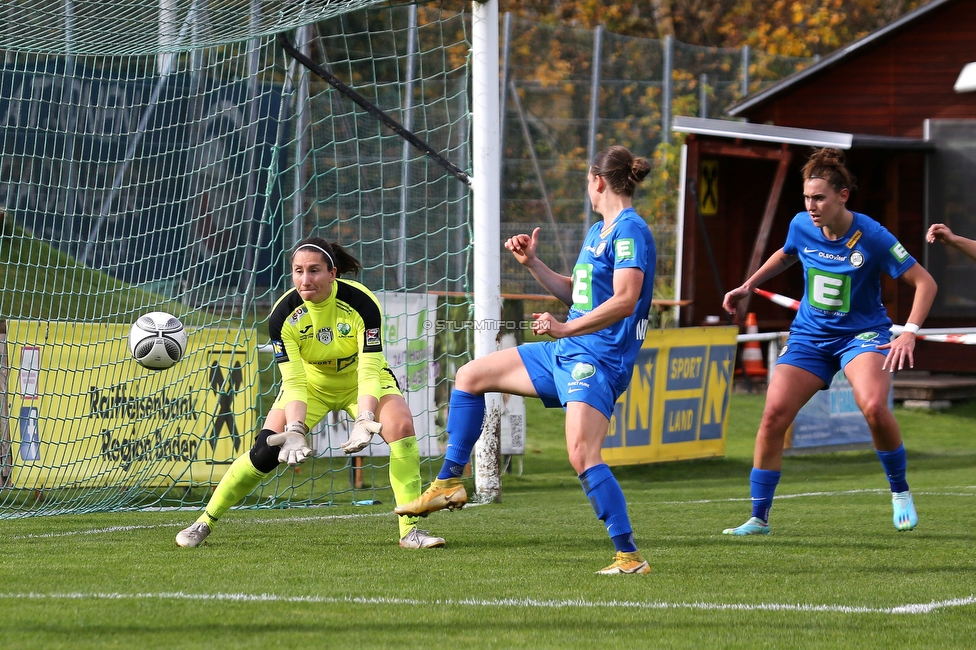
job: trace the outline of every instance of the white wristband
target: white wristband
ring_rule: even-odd
[[[914,323],[908,322],[902,328],[903,333],[908,333],[917,334],[920,328],[920,326]]]

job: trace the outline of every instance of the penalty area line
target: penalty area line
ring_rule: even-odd
[[[529,598],[480,599],[443,599],[427,600],[410,598],[370,597],[284,596],[275,594],[219,593],[212,594],[177,592],[139,593],[90,593],[74,592],[49,594],[29,592],[25,593],[0,593],[0,600],[172,600],[229,602],[337,604],[452,607],[482,607],[495,608],[504,607],[554,609],[594,608],[652,610],[752,611],[775,612],[904,615],[924,615],[944,609],[976,605],[976,595],[960,598],[888,607],[872,607],[831,604],[757,603],[732,603],[637,601],[540,600]]]

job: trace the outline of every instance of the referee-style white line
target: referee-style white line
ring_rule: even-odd
[[[944,609],[976,605],[976,595],[946,600],[879,608],[874,607],[821,604],[759,603],[730,603],[638,601],[539,600],[530,598],[480,599],[441,599],[429,600],[406,598],[366,597],[284,596],[273,594],[219,593],[213,594],[174,592],[146,593],[82,593],[78,592],[45,594],[29,592],[25,593],[0,593],[0,600],[165,600],[299,603],[377,605],[440,607],[446,606],[499,608],[504,607],[552,609],[592,608],[654,610],[682,609],[712,611],[766,611],[777,612],[904,615],[924,615]]]

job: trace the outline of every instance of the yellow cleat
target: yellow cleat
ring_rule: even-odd
[[[609,566],[595,573],[600,574],[609,575],[622,574],[647,574],[651,572],[648,562],[644,560],[639,552],[623,552],[617,551],[614,562]]]
[[[427,517],[430,513],[445,509],[454,510],[462,508],[467,502],[467,494],[460,478],[443,479],[435,479],[431,484],[419,497],[404,505],[396,507],[394,511],[396,515]]]

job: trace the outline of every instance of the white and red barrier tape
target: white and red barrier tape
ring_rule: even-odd
[[[942,330],[932,329],[920,329],[916,338],[934,342],[942,342],[969,345],[976,345],[976,328],[955,328]],[[756,288],[754,292],[762,297],[766,298],[776,304],[797,311],[800,305],[800,301],[775,293]],[[900,325],[893,325],[890,330],[895,336],[900,335],[904,327]]]

